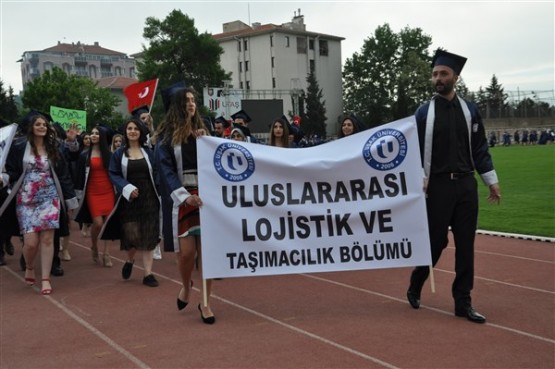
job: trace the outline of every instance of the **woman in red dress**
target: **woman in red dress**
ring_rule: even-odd
[[[106,128],[97,125],[90,133],[91,146],[87,152],[82,153],[79,162],[80,181],[76,188],[81,190],[80,206],[75,221],[86,223],[92,223],[91,230],[91,239],[92,243],[91,250],[92,257],[94,262],[99,262],[98,245],[98,236],[107,216],[111,213],[115,203],[115,195],[113,186],[109,179],[108,168],[111,156],[111,152],[109,147]],[[111,267],[112,264],[108,248],[108,243],[104,240],[102,262],[105,267]]]

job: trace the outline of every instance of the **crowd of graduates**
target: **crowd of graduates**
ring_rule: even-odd
[[[308,147],[324,142],[316,135],[305,135],[300,128],[300,119],[297,115],[290,120],[284,115],[270,122],[267,142],[260,141],[249,131],[250,115],[243,109],[232,115],[230,119],[201,117],[196,109],[195,92],[181,82],[161,91],[166,115],[156,129],[148,106],[138,107],[116,130],[98,122],[89,132],[80,132],[76,124],[65,129],[48,114],[33,109],[19,122],[17,132],[9,149],[1,177],[0,202],[0,265],[5,265],[5,254],[14,255],[13,239],[18,236],[23,243],[19,262],[26,284],[31,286],[36,284],[35,266],[40,265],[40,293],[46,296],[54,292],[50,277],[64,275],[61,259],[69,262],[72,258],[69,245],[71,222],[77,222],[83,236],[90,238],[90,257],[93,262],[108,268],[113,266],[108,241],[118,240],[127,257],[121,272],[123,280],[131,277],[136,256],[141,253],[144,272],[143,284],[152,288],[160,285],[153,273],[153,260],[161,258],[160,248],[175,253],[182,284],[177,299],[177,307],[180,311],[188,305],[193,265],[198,265],[201,257],[199,211],[202,201],[198,195],[196,138],[206,135],[285,148]],[[343,137],[363,130],[364,126],[352,113],[343,118],[338,136]],[[203,323],[212,324],[216,319],[206,301],[198,306]],[[211,280],[202,285],[204,296],[210,296]]]

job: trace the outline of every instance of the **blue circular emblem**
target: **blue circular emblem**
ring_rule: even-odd
[[[226,142],[218,146],[215,152],[213,161],[215,169],[222,178],[231,182],[239,182],[247,179],[254,173],[255,167],[255,163],[252,154],[243,146],[234,142]]]
[[[394,169],[402,163],[407,154],[407,142],[403,133],[395,129],[382,129],[371,136],[364,145],[362,154],[368,165],[377,170],[384,171]]]

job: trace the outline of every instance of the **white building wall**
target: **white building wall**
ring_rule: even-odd
[[[323,98],[327,111],[327,135],[333,135],[337,133],[337,118],[343,113],[342,92],[341,45],[339,40],[324,39],[328,42],[328,56],[320,56],[318,41],[313,35],[307,36],[279,32],[279,31],[220,41],[220,45],[224,51],[220,61],[221,67],[227,72],[232,72],[231,83],[234,89],[240,89],[242,81],[243,90],[247,90],[247,81],[250,85],[250,94],[246,94],[247,98],[256,99],[270,99],[275,98],[283,100],[284,114],[294,111],[290,94],[293,87],[306,91],[307,87],[306,79],[310,68],[310,59],[314,60],[316,75],[320,88],[323,89]],[[297,53],[297,37],[306,37],[307,53]],[[314,50],[309,49],[309,39],[314,39]],[[238,51],[237,41],[241,41],[241,51]],[[250,69],[245,71],[245,64],[248,60]],[[248,47],[245,51],[244,44],[245,39],[248,43]],[[275,78],[276,86],[272,87],[272,78]],[[274,67],[271,66],[272,55],[274,59]],[[273,35],[273,47],[269,40]],[[241,73],[239,69],[239,62],[242,66]]]

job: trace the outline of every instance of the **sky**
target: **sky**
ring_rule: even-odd
[[[280,24],[289,22],[300,8],[308,31],[343,37],[342,56],[343,61],[362,49],[365,39],[373,35],[377,27],[387,23],[396,34],[406,27],[419,28],[433,39],[430,53],[439,47],[469,58],[461,75],[469,90],[474,91],[488,86],[494,74],[505,90],[515,99],[535,93],[538,99],[555,105],[554,84],[554,35],[555,1],[547,1],[415,1],[244,1],[104,1],[0,0],[0,75],[5,87],[12,86],[16,94],[22,89],[20,65],[17,61],[25,51],[43,50],[60,42],[92,44],[97,41],[103,47],[130,55],[140,51],[147,41],[142,36],[146,18],[152,16],[162,21],[174,9],[178,9],[195,20],[195,25],[199,32],[221,33],[223,23],[239,20],[245,23]]]

